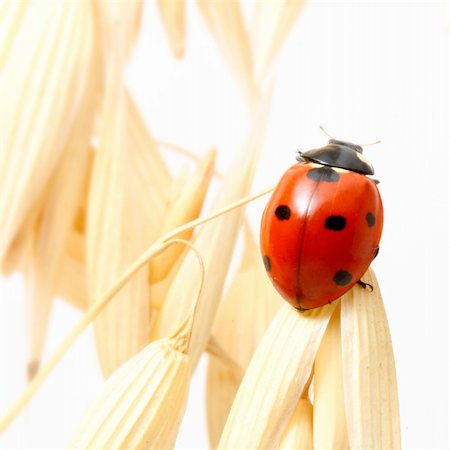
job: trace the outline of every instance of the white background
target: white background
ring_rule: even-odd
[[[317,126],[322,123],[336,137],[358,143],[381,139],[382,143],[364,151],[375,167],[385,208],[385,226],[380,253],[374,264],[381,285],[393,340],[399,387],[403,448],[408,449],[448,449],[448,366],[449,344],[448,321],[448,268],[449,31],[445,2],[319,1],[310,0],[280,55],[273,75],[275,87],[266,143],[255,181],[253,191],[274,184],[294,161],[296,150],[320,146],[327,140]],[[188,2],[188,34],[186,59],[180,61],[172,60],[154,3],[150,2],[140,41],[129,73],[128,80],[152,131],[158,138],[180,144],[200,154],[216,144],[219,149],[218,169],[223,172],[239,150],[249,124],[249,118],[235,82],[197,12],[194,2]],[[77,343],[28,408],[0,441],[1,449],[58,449],[64,447],[84,409],[100,387],[101,381],[93,349],[92,335],[89,330]],[[0,282],[0,410],[4,412],[24,386],[24,352],[23,287],[18,276]],[[192,384],[189,407],[177,444],[179,449],[207,448],[204,414],[203,382],[205,365],[203,360]],[[58,301],[51,321],[47,357],[80,314]],[[248,209],[256,230],[265,201],[258,201]],[[167,158],[176,167],[173,154]]]

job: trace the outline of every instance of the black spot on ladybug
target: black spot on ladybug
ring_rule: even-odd
[[[376,220],[374,215],[370,212],[368,212],[365,217],[368,225],[369,227],[373,227],[375,224]]]
[[[307,172],[307,177],[313,180],[318,182],[322,181],[329,182],[337,182],[340,177],[336,171],[330,167],[321,167],[317,168],[313,168]]]
[[[374,250],[374,254],[373,258],[374,260],[377,256],[379,252],[379,247],[378,247]]]
[[[344,229],[346,225],[346,218],[340,215],[332,215],[328,217],[327,217],[325,221],[325,228],[331,230],[336,231],[340,231]]]
[[[340,286],[344,286],[350,283],[352,279],[352,275],[347,271],[343,270],[340,270],[335,273],[333,280],[336,284]]]
[[[276,217],[280,220],[289,220],[289,219],[291,215],[291,211],[288,205],[281,205],[276,208],[275,213]]]
[[[267,272],[270,272],[271,268],[271,263],[269,257],[266,255],[263,256],[263,261],[265,268]]]

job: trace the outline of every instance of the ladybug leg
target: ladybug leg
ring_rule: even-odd
[[[358,280],[357,284],[363,288],[364,289],[368,288],[370,291],[371,292],[373,291],[373,287],[372,285],[361,280]]]
[[[308,309],[307,308],[303,308],[300,306],[296,307],[294,307],[295,309],[301,313],[306,312],[304,311],[308,311]]]

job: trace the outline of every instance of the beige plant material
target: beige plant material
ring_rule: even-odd
[[[202,255],[205,264],[206,278],[203,294],[204,307],[199,310],[198,326],[194,328],[190,353],[193,368],[195,367],[210,338],[211,329],[217,310],[226,276],[244,213],[244,208],[239,208],[205,225],[194,241],[196,247]],[[218,208],[246,195],[249,191],[263,142],[268,116],[271,96],[269,92],[263,100],[247,141],[230,170],[229,176],[225,178],[213,207]],[[195,288],[195,281],[192,277],[193,256],[189,253],[184,257],[162,306],[156,330],[158,336],[168,335],[180,321],[189,306],[192,293]]]
[[[86,246],[87,250],[86,259],[89,298],[91,302],[100,297],[114,282],[117,277],[145,248],[148,243],[149,227],[145,219],[148,215],[144,213],[143,206],[148,211],[152,204],[142,205],[142,192],[147,192],[148,184],[146,179],[135,173],[134,152],[141,152],[129,132],[129,122],[132,118],[129,106],[129,99],[122,80],[122,72],[125,60],[123,51],[118,43],[107,64],[108,75],[102,111],[98,147],[93,169],[87,217]],[[95,322],[94,326],[98,355],[103,372],[107,376],[147,344],[150,327],[150,305],[148,279],[148,268],[144,266],[121,291]],[[152,167],[147,167],[148,177],[152,174]]]
[[[209,29],[225,59],[237,77],[243,90],[244,95],[251,109],[257,106],[260,93],[258,87],[253,80],[253,72],[252,55],[249,36],[244,21],[241,10],[241,6],[239,1],[228,1],[220,0],[216,1],[204,0],[197,0],[198,7]]]
[[[185,0],[158,0],[158,4],[163,24],[165,28],[173,55],[177,58],[181,58],[184,56],[185,48]]]
[[[188,182],[183,183],[182,190],[177,197],[171,204],[164,215],[160,232],[161,236],[173,229],[198,217],[201,211],[209,186],[214,170],[216,155],[216,151],[212,150],[206,154],[204,158],[199,162],[198,166]],[[150,267],[150,279],[153,284],[165,278],[177,260],[183,250],[182,246],[173,246],[152,260]],[[176,237],[185,240],[190,240],[193,230],[188,230]]]
[[[97,15],[97,22],[102,38],[105,59],[112,50],[117,38],[117,34],[120,33],[120,44],[123,50],[123,55],[128,59],[133,51],[139,34],[145,2],[141,0],[127,0],[126,2],[105,0],[95,0],[93,1]]]
[[[87,310],[88,306],[88,298],[86,278],[85,267],[83,263],[67,254],[62,263],[61,271],[56,289],[56,295],[69,303],[73,306],[83,311]]]
[[[13,42],[4,42],[0,44],[10,47],[0,76],[0,133],[1,137],[0,164],[0,265],[26,218],[42,195],[61,157],[70,132],[92,75],[89,70],[95,49],[93,34],[92,6],[90,2],[82,0],[75,2],[26,2],[26,8],[20,21],[20,26],[14,34]]]
[[[30,260],[25,274],[27,290],[27,309],[26,313],[28,334],[27,347],[28,369],[28,377],[32,378],[39,367],[46,336],[47,328],[53,300],[55,296],[68,239],[76,216],[81,196],[84,192],[88,174],[91,150],[90,142],[94,126],[95,114],[97,110],[100,74],[100,67],[97,63],[98,54],[93,56],[90,67],[85,67],[90,74],[89,86],[84,93],[84,97],[58,166],[50,179],[49,186],[46,191],[45,202],[39,215],[39,221],[35,230],[36,234],[33,246],[27,256]]]
[[[148,259],[174,243],[182,243],[190,248],[200,264],[200,280],[194,297],[196,301],[178,329],[170,337],[157,340],[147,346],[116,371],[106,383],[101,393],[85,416],[69,447],[76,450],[100,448],[120,450],[124,448],[143,449],[168,449],[173,448],[186,405],[191,371],[188,354],[193,328],[198,324],[197,317],[198,312],[204,305],[199,303],[204,282],[204,265],[198,250],[189,243],[175,238],[162,244],[156,244],[138,261],[133,264],[122,278],[121,284],[129,280],[130,275]]]
[[[289,305],[285,304],[272,322],[262,339],[253,357],[243,378],[219,443],[218,449],[244,448],[247,450],[263,448],[277,448],[287,424],[310,377],[315,357],[329,320],[335,307],[335,302],[324,307],[300,313]]]
[[[78,229],[73,229],[69,235],[66,244],[65,255],[62,264],[61,271],[56,290],[57,296],[73,305],[75,307],[83,311],[87,310],[89,306],[86,271],[85,246],[85,236]]]
[[[127,131],[130,141],[130,147],[127,154],[129,161],[129,171],[130,175],[127,181],[134,196],[130,201],[134,202],[134,208],[138,215],[135,219],[141,222],[143,237],[143,244],[142,250],[152,244],[161,233],[161,228],[170,203],[170,196],[167,188],[171,183],[171,176],[154,140],[143,119],[139,110],[132,98],[128,93],[127,98]]]
[[[305,0],[267,0],[255,2],[254,18],[252,32],[252,48],[254,60],[255,78],[258,82],[262,82],[266,76],[271,66],[283,44],[287,36],[293,27],[304,7],[306,2]]]
[[[81,422],[68,448],[76,450],[106,449],[110,450],[135,449],[168,449],[173,448],[187,401],[190,376],[190,370],[187,352],[192,318],[191,318],[171,337],[155,341],[147,346],[116,371],[107,381],[100,394]]]
[[[9,51],[14,41],[16,33],[20,27],[21,21],[24,15],[27,4],[25,1],[3,1],[0,5],[0,71],[2,68],[4,63],[8,56]]]
[[[347,428],[345,414],[343,385],[340,322],[340,308],[339,301],[324,336],[315,360],[314,371],[314,448],[333,449],[340,449],[344,450],[348,448]],[[341,299],[344,304],[347,300],[348,294]]]
[[[128,131],[134,151],[130,153],[130,159],[132,166],[133,176],[138,184],[145,184],[145,188],[138,193],[137,201],[141,203],[143,207],[142,213],[146,223],[150,224],[149,231],[147,238],[152,243],[157,233],[157,225],[160,225],[161,219],[167,208],[170,197],[167,187],[171,182],[171,176],[167,167],[158,149],[157,144],[149,130],[136,104],[131,95],[127,91],[127,104],[129,117],[128,126]],[[151,209],[147,206],[151,204]]]
[[[229,365],[223,363],[218,356],[209,356],[208,368],[206,384],[206,403],[208,434],[211,449],[216,449],[232,404],[235,398],[242,376],[241,374],[237,375],[235,370]]]
[[[293,414],[288,423],[280,442],[278,449],[281,450],[313,450],[313,448],[320,449],[338,450],[340,447],[313,447],[313,407],[309,399],[301,397],[298,402]]]
[[[345,406],[349,444],[350,449],[390,449],[397,450],[401,448],[398,398],[395,366],[391,339],[387,320],[378,284],[373,272],[370,268],[364,277],[364,281],[371,284],[374,289],[370,294],[367,289],[355,288],[350,291],[346,299],[341,304],[341,326],[343,361],[343,375]]]
[[[216,448],[218,443],[230,409],[243,375],[260,340],[274,316],[282,304],[281,298],[271,284],[264,269],[260,253],[248,224],[244,229],[244,248],[240,266],[220,305],[217,315],[212,334],[215,343],[235,364],[236,368],[219,356],[211,355],[209,359],[206,390],[208,430],[211,447]]]

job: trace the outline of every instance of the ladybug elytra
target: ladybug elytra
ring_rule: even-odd
[[[277,290],[288,302],[301,311],[322,306],[339,298],[357,283],[364,285],[360,280],[377,254],[383,226],[383,215],[382,202],[376,185],[377,181],[367,176],[374,174],[373,166],[363,157],[361,146],[347,142],[331,139],[326,146],[299,154],[297,158],[298,163],[288,169],[275,189],[264,211],[261,226],[261,250],[266,270]]]

